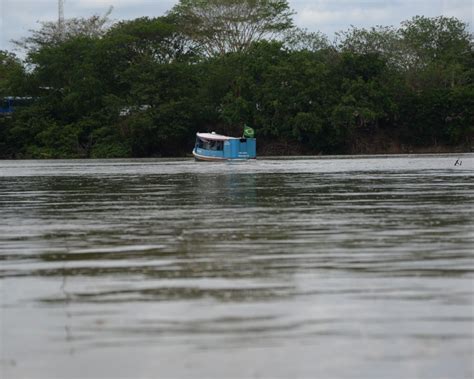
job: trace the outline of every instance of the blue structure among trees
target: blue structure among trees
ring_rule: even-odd
[[[0,104],[0,115],[8,115],[12,113],[13,111],[13,102],[11,97],[9,97],[1,99]]]
[[[14,112],[15,108],[19,106],[23,106],[27,105],[31,103],[32,99],[31,97],[19,97],[7,96],[9,97],[0,98],[0,115],[3,116],[10,115]]]

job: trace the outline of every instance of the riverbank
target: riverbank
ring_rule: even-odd
[[[367,155],[371,156],[376,155],[397,155],[420,154],[461,154],[474,152],[474,143],[471,147],[469,144],[453,146],[442,145],[426,146],[415,146],[396,143],[390,143],[386,145],[376,145],[365,143],[357,145],[350,149],[350,152],[343,154],[327,154],[323,152],[316,153],[307,151],[298,146],[290,144],[279,143],[266,145],[258,152],[258,156],[312,156],[316,155],[327,156],[342,156]]]

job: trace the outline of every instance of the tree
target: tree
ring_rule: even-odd
[[[473,35],[469,33],[467,24],[454,18],[442,17],[429,18],[418,16],[410,20],[403,22],[400,29],[405,55],[407,79],[413,89],[420,90],[432,88],[447,88],[465,84],[472,80],[469,76],[469,69],[474,63]]]
[[[50,47],[53,45],[57,45],[65,41],[79,36],[86,37],[100,37],[104,35],[112,22],[109,17],[113,9],[111,6],[108,11],[102,16],[98,15],[94,15],[88,18],[74,18],[65,20],[62,24],[55,22],[40,22],[41,27],[37,30],[30,30],[31,35],[22,39],[12,41],[17,47],[30,53],[36,52],[43,47]]]
[[[283,40],[285,48],[291,51],[299,51],[304,50],[313,52],[330,48],[330,43],[327,36],[319,32],[310,32],[306,29],[294,28],[290,28],[285,34]]]
[[[421,16],[417,16],[408,21],[404,21],[400,30],[401,35],[403,39],[413,64],[422,67],[434,62],[452,63],[464,61],[472,55],[473,47],[473,36],[469,33],[467,24],[455,18],[451,18],[442,16],[431,18]]]
[[[343,52],[349,52],[353,54],[375,54],[382,57],[393,67],[397,69],[404,69],[406,65],[405,59],[406,53],[403,48],[402,39],[399,31],[393,27],[376,26],[369,29],[353,27],[345,31],[337,33],[338,45],[339,50]]]
[[[103,49],[110,51],[112,47],[121,51],[122,57],[130,63],[135,63],[140,60],[147,59],[159,64],[169,63],[193,58],[196,54],[189,42],[184,36],[179,33],[177,26],[173,24],[169,18],[163,17],[153,18],[143,17],[128,21],[122,21],[114,25],[106,34],[104,40]]]
[[[20,81],[24,74],[24,69],[22,64],[20,60],[13,54],[7,51],[0,50],[0,97],[5,96],[17,95],[15,90],[16,84]]]
[[[182,0],[170,11],[169,16],[174,18],[185,34],[195,41],[207,56],[221,55],[230,52],[238,52],[248,49],[252,43],[264,39],[271,39],[293,26],[292,17],[293,13],[290,9],[287,0]]]

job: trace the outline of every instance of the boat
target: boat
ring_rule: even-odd
[[[248,137],[244,133],[244,137],[233,137],[217,134],[215,132],[209,133],[202,133],[198,132],[196,135],[196,143],[192,153],[197,161],[217,161],[240,160],[256,159],[256,139]]]

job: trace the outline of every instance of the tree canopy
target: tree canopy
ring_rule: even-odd
[[[466,24],[454,18],[440,17],[415,17],[402,23],[399,28],[378,26],[369,29],[353,28],[340,33],[334,44],[321,33],[312,33],[292,27],[291,12],[286,1],[258,0],[183,0],[164,17],[147,17],[113,23],[97,22],[95,18],[65,22],[71,31],[64,39],[54,39],[47,29],[40,29],[24,39],[27,51],[26,64],[11,52],[0,51],[0,96],[25,96],[31,99],[30,103],[17,106],[10,117],[0,117],[0,156],[5,158],[118,157],[174,156],[190,154],[196,131],[213,131],[241,136],[245,123],[253,128],[258,139],[259,154],[312,154],[390,152],[406,152],[416,149],[471,149],[474,130],[473,40]],[[211,18],[183,26],[183,20],[204,15]],[[85,29],[93,32],[80,31],[82,25],[102,25]]]
[[[108,11],[103,15],[96,15],[86,18],[74,18],[65,20],[61,23],[48,21],[40,23],[41,27],[36,30],[30,30],[30,35],[13,42],[17,47],[31,53],[45,47],[56,45],[68,40],[79,36],[92,37],[98,37],[103,36],[112,22],[109,16],[114,8],[110,7]]]
[[[230,52],[239,52],[249,48],[251,44],[265,38],[270,39],[293,27],[293,22],[291,17],[293,13],[290,9],[287,0],[180,0],[178,4],[169,12],[169,16],[173,18],[185,35],[192,39],[204,52],[208,56],[220,55]]]

